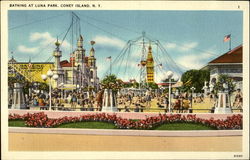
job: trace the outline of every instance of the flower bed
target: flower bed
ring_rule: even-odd
[[[240,114],[226,117],[228,118],[224,120],[217,119],[217,120],[212,118],[208,119],[197,118],[196,115],[192,115],[170,114],[171,115],[164,114],[160,114],[157,116],[152,117],[148,117],[143,120],[134,121],[129,119],[126,119],[119,117],[115,114],[110,115],[103,113],[84,115],[77,117],[68,117],[66,116],[61,118],[55,119],[49,119],[47,115],[42,112],[37,113],[32,114],[28,113],[21,116],[17,114],[9,114],[9,120],[25,120],[25,125],[29,127],[38,127],[47,128],[56,127],[62,124],[78,122],[106,122],[114,124],[118,129],[153,129],[163,124],[180,122],[185,123],[196,123],[222,130],[227,129],[242,129],[242,122],[243,118]]]

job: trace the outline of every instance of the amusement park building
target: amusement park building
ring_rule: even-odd
[[[76,89],[77,87],[81,88],[92,87],[98,89],[99,85],[99,79],[97,76],[97,71],[95,53],[93,46],[95,42],[91,41],[92,48],[90,49],[89,56],[85,56],[85,50],[83,47],[83,38],[81,34],[77,42],[77,49],[71,54],[70,61],[66,60],[61,61],[60,58],[62,56],[62,52],[60,50],[60,44],[57,40],[56,44],[55,42],[56,48],[53,53],[54,59],[55,59],[54,63],[50,62],[17,62],[13,57],[8,63],[9,73],[9,77],[21,77],[25,78],[28,82],[44,82],[40,75],[45,74],[50,68],[53,72],[53,73],[58,75],[58,80],[52,80],[52,87],[55,88],[57,87],[63,89]],[[46,83],[49,83],[49,80],[47,78]]]
[[[210,84],[211,82],[215,82],[217,81],[220,74],[225,74],[234,79],[236,83],[236,89],[242,89],[242,82],[243,78],[242,69],[242,52],[243,46],[241,45],[235,48],[216,58],[208,63],[209,64],[202,69],[210,69]]]

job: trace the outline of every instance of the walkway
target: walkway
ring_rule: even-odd
[[[242,136],[215,137],[149,137],[127,136],[110,136],[88,135],[76,135],[54,134],[40,134],[18,133],[9,133],[9,150],[12,151],[216,151],[221,152],[225,151],[234,152],[238,152],[242,151]]]

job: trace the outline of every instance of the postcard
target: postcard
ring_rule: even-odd
[[[231,2],[175,1],[4,1],[1,4],[1,115],[2,159],[249,159],[249,153],[249,89],[249,7],[247,2],[237,1]]]

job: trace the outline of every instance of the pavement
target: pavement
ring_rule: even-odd
[[[242,136],[234,136],[212,137],[173,137],[133,136],[111,136],[89,135],[62,134],[44,134],[22,133],[9,133],[9,151],[181,151],[194,152],[198,151],[215,152],[242,152]]]

